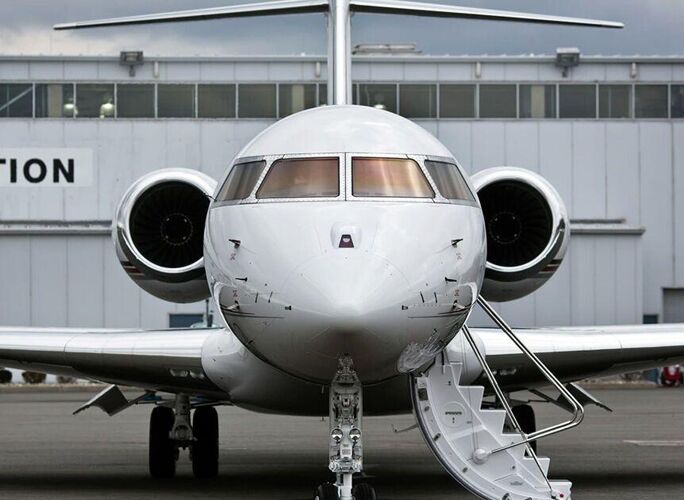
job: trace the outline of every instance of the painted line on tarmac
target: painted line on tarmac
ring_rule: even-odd
[[[648,447],[684,447],[684,440],[624,440],[623,442],[628,444],[632,444],[637,446]]]

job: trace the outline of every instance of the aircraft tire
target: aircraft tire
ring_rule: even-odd
[[[354,487],[353,492],[353,496],[355,500],[376,500],[376,494],[374,488],[370,484],[366,483],[359,483]]]
[[[215,407],[200,407],[195,410],[193,418],[193,432],[194,438],[192,446],[192,458],[193,472],[196,478],[212,478],[218,476],[219,444],[219,432],[218,415]]]
[[[513,406],[513,413],[522,430],[526,434],[530,434],[536,431],[536,420],[534,411],[531,405],[525,404],[523,405]],[[533,440],[530,445],[535,453],[537,452],[537,442]]]
[[[334,484],[327,482],[318,486],[313,495],[313,500],[339,500],[339,496],[338,489]]]
[[[7,384],[11,383],[13,377],[11,372],[10,371],[5,369],[1,369],[0,372],[0,384]]]
[[[170,408],[160,406],[156,406],[151,413],[149,433],[149,469],[150,475],[154,478],[171,478],[175,476],[176,468],[177,451],[175,442],[170,436],[175,421],[174,411]]]

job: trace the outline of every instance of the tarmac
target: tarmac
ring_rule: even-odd
[[[321,419],[262,415],[231,407],[219,408],[221,431],[220,477],[212,480],[193,480],[187,452],[181,455],[176,479],[156,482],[147,476],[147,436],[150,405],[138,405],[111,418],[95,408],[72,417],[71,412],[93,394],[79,389],[68,391],[0,390],[0,498],[124,498],[128,499],[169,498],[285,499],[309,500],[316,484],[331,478],[327,470],[327,421]],[[684,497],[684,428],[681,417],[684,406],[684,389],[630,388],[590,389],[595,396],[614,409],[614,414],[589,406],[585,420],[579,428],[544,440],[539,445],[540,454],[552,457],[550,477],[573,480],[573,499],[660,499]],[[411,415],[387,418],[365,418],[365,468],[368,481],[374,485],[380,500],[432,500],[473,498],[442,470],[416,430],[396,435],[391,427],[409,427],[414,421]],[[551,405],[539,403],[536,407],[539,426],[557,422],[565,416]]]

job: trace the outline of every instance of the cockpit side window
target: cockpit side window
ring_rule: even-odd
[[[436,161],[426,160],[425,165],[438,190],[443,197],[449,200],[475,201],[475,198],[462,175],[457,166],[451,163]]]
[[[380,158],[354,157],[352,161],[352,194],[356,197],[392,197],[415,198],[434,198],[435,194],[419,166],[414,160],[402,158]]]
[[[289,198],[332,197],[338,197],[340,193],[339,186],[339,157],[331,158],[293,158],[277,160],[273,163],[256,195],[258,199]]]
[[[227,178],[216,197],[216,202],[227,201],[242,200],[247,198],[253,190],[266,164],[265,160],[242,163],[234,165]]]

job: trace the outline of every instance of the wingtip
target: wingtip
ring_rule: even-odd
[[[53,30],[57,31],[73,29],[76,27],[76,23],[61,23],[53,25]]]

